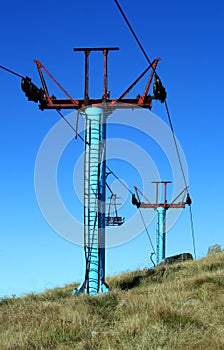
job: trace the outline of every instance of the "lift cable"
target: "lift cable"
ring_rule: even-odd
[[[155,268],[155,265],[152,259],[152,255],[156,254],[155,249],[152,242],[147,226],[142,213],[141,209],[139,207],[139,211],[144,227],[146,232],[151,246],[153,253],[152,251],[151,256],[150,258]]]
[[[84,138],[81,136],[73,126],[61,112],[59,109],[56,109],[57,112],[60,116],[69,126],[75,133],[76,134],[76,138],[78,137],[85,143],[90,144],[87,142],[85,142]]]
[[[168,117],[169,122],[171,131],[172,133],[173,140],[175,145],[177,155],[179,163],[183,178],[185,186],[185,187],[189,187],[188,186],[186,178],[184,171],[183,166],[180,155],[180,152],[177,143],[177,141],[174,130],[173,125],[169,111],[167,102],[165,99],[165,106]]]
[[[118,4],[118,0],[114,0],[125,21],[129,28],[136,41],[142,52],[147,61],[151,66],[152,64],[152,63],[143,47],[134,30],[127,18],[119,3]],[[177,154],[181,170],[182,173],[185,186],[186,188],[187,184],[186,177],[184,172],[182,163],[179,150],[177,144],[177,142],[173,126],[171,118],[166,100],[165,99],[165,103],[166,111],[168,116],[169,122],[173,137]],[[152,69],[153,70],[155,74],[156,73],[158,77],[159,77],[157,73],[156,72],[156,70],[153,66]]]
[[[149,58],[142,45],[135,32],[127,18],[118,1],[116,0],[114,0],[125,21],[129,28],[131,32],[139,46],[146,59],[151,66],[152,64]],[[153,67],[152,68],[155,72],[155,68]]]
[[[56,109],[57,112],[60,116],[70,127],[75,133],[76,134],[76,138],[78,137],[84,142],[85,142],[84,139],[77,131],[67,119],[61,112],[59,109]],[[25,77],[20,74],[7,68],[7,67],[0,65],[0,68],[10,73],[11,74],[16,76],[22,79],[25,79],[23,78]]]
[[[74,132],[75,130],[76,135],[85,143],[90,144],[84,140],[84,139],[77,131],[72,125],[61,112],[60,110],[56,110],[61,117],[69,126],[70,127],[71,127]],[[118,180],[123,187],[125,187],[128,192],[132,195],[133,195],[133,193],[121,179],[120,181],[120,178],[108,167],[110,166],[106,166],[106,167],[111,174]]]
[[[75,131],[76,134],[83,142],[88,144],[89,143],[84,140],[84,139],[77,131],[72,125],[59,110],[56,110],[63,120],[71,127],[73,131]],[[120,178],[108,167],[110,166],[106,166],[106,167],[111,174],[118,180],[123,187],[125,187],[128,192],[132,195],[133,195],[133,193],[121,179],[120,181]]]
[[[150,254],[150,259],[154,267],[156,266],[155,262],[153,260],[152,256],[156,254],[153,252]]]
[[[155,251],[151,238],[146,224],[142,213],[140,209],[141,208],[138,208],[140,213],[141,218],[146,232],[151,246],[153,251],[151,254],[150,258],[154,266],[155,266],[155,264],[152,259],[152,255],[155,254]],[[120,185],[123,185],[132,196],[133,194],[133,192],[127,187],[125,183],[121,181],[117,175],[107,166],[107,168],[112,175],[122,184]]]
[[[171,117],[166,99],[165,100],[165,106],[168,117],[169,122],[171,131],[175,146],[178,159],[183,178],[184,183],[186,188],[187,186],[187,182],[180,155],[180,152],[177,143],[177,141],[172,122]],[[149,64],[151,65],[151,61],[148,56],[136,34],[133,28],[127,18],[118,1],[119,0],[114,0],[119,10],[123,17],[131,32],[134,37],[144,56]],[[195,237],[193,221],[193,218],[191,205],[189,205],[190,209],[191,230],[193,243],[194,254],[196,259]],[[152,67],[152,69],[157,76],[158,77],[159,77],[154,67]]]
[[[124,182],[120,180],[118,176],[107,166],[106,165],[107,168],[111,173],[121,184],[122,185],[123,185],[130,194],[133,194],[133,192],[128,188]]]
[[[16,76],[21,78],[22,80],[24,77],[16,72],[9,69],[5,67],[0,65],[0,68]]]

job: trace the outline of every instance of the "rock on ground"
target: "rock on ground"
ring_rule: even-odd
[[[208,248],[207,256],[208,255],[214,254],[222,252],[222,249],[220,245],[218,244],[216,244]]]
[[[166,258],[161,261],[158,265],[158,266],[171,265],[169,264],[179,263],[183,262],[187,260],[193,260],[193,258],[192,254],[188,253],[183,253],[169,257]]]

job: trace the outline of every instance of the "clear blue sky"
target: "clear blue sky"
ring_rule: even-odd
[[[175,130],[188,164],[190,192],[193,200],[192,208],[194,216],[197,258],[205,256],[209,246],[217,243],[223,246],[222,201],[224,194],[222,179],[224,174],[223,155],[223,82],[224,70],[223,27],[224,5],[220,0],[208,1],[168,2],[163,0],[158,3],[145,0],[137,2],[121,0],[120,3],[133,26],[150,58],[161,57],[158,72],[167,90],[169,106]],[[0,297],[35,292],[77,281],[82,281],[84,272],[82,247],[72,244],[53,231],[42,215],[35,196],[34,179],[35,162],[39,148],[45,136],[60,119],[54,111],[40,112],[36,104],[27,101],[21,90],[19,79],[1,70],[0,75],[1,93],[0,97],[1,107],[1,179],[0,183],[1,203],[0,258]],[[39,59],[74,98],[81,98],[83,94],[83,56],[73,52],[73,47],[96,46],[119,46],[121,51],[109,55],[109,88],[112,97],[118,97],[147,65],[146,61],[123,20],[113,0],[81,1],[39,1],[37,5],[27,0],[2,3],[0,17],[1,43],[1,64],[21,74],[30,76],[36,84],[41,85],[33,59]],[[152,266],[148,258],[151,250],[145,231],[129,242],[107,250],[106,275]],[[82,216],[82,208],[74,193],[72,177],[76,162],[83,150],[82,141],[74,141],[69,146],[60,165],[58,177],[61,195],[65,204],[74,215]],[[186,208],[167,236],[167,255],[183,252],[193,253],[188,208]],[[110,164],[113,169],[131,188],[138,181],[136,172],[119,161],[113,160]],[[130,132],[126,138],[145,149],[155,163],[161,164],[160,152],[148,141],[147,146],[142,136]],[[101,67],[97,56],[91,60],[91,96],[96,97],[102,96],[99,74]],[[164,106],[156,101],[152,110],[168,123]],[[121,215],[127,216],[134,211],[129,197],[121,211]],[[122,128],[112,126],[109,136],[123,138]],[[149,227],[151,238],[155,241],[155,221]],[[163,168],[161,180],[170,180],[170,173]],[[149,182],[154,180],[148,173]]]

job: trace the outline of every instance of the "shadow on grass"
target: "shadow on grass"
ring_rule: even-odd
[[[120,282],[119,288],[122,290],[127,290],[137,287],[141,284],[143,280],[143,276],[139,275],[140,276],[134,276],[134,277],[129,279],[125,281]]]

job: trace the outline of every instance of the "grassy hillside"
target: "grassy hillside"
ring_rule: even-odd
[[[84,295],[71,296],[74,285],[47,291],[40,295],[32,294],[21,298],[3,299],[0,303],[0,350],[6,350],[79,349],[87,350],[112,349],[126,350],[167,349],[201,349],[205,350],[224,349],[224,253],[219,253],[195,262],[192,261],[165,267],[159,267],[153,270],[138,271],[108,278],[108,282],[114,291],[95,297],[88,297]]]

